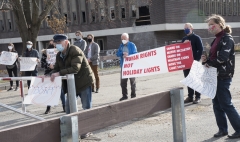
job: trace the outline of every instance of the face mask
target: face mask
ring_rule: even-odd
[[[10,51],[13,47],[12,46],[8,46],[8,48]]]
[[[184,29],[184,33],[187,34],[191,33],[190,32],[190,29],[186,28],[188,29]]]
[[[32,46],[33,45],[27,45],[27,47],[29,50]]]
[[[126,40],[122,40],[123,45],[124,44],[127,44],[128,41]]]
[[[62,52],[64,49],[65,48],[61,45],[63,44],[56,44],[56,47],[58,51]]]
[[[76,39],[79,40],[82,38],[80,36],[76,36]]]
[[[87,38],[88,42],[92,42],[92,39],[88,39]]]

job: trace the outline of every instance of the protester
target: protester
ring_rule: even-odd
[[[86,48],[87,44],[85,40],[83,39],[82,32],[80,31],[76,31],[75,33],[76,37],[76,41],[74,43],[75,46],[77,46],[84,52]]]
[[[40,62],[39,57],[39,52],[32,47],[33,43],[31,41],[27,41],[27,48],[23,55],[23,57],[33,57],[37,58],[37,62]],[[37,64],[35,68],[33,71],[25,71],[25,76],[36,76],[38,75]],[[30,88],[30,84],[32,82],[29,80],[27,81],[28,89]]]
[[[137,48],[134,43],[133,43],[129,41],[129,37],[128,33],[123,33],[121,36],[122,43],[120,45],[116,54],[119,58],[120,56],[120,66],[122,71],[123,62],[124,58],[125,58],[129,55],[131,55],[137,53]],[[120,98],[120,101],[128,99],[127,83],[128,79],[128,78],[124,78],[124,80],[121,75],[121,82],[122,94],[122,98]],[[135,98],[136,96],[136,82],[135,78],[129,78],[130,81],[131,87],[131,98]]]
[[[75,80],[76,95],[80,97],[81,98],[82,106],[83,110],[92,108],[92,96],[91,87],[95,80],[93,72],[89,65],[88,61],[86,59],[82,50],[76,46],[70,44],[68,40],[67,36],[59,34],[58,34],[53,37],[56,47],[59,52],[58,51],[56,58],[56,62],[53,71],[52,70],[50,74],[51,76],[51,81],[54,81],[55,77],[62,76],[64,76],[68,74],[74,74]],[[69,101],[67,97],[66,101],[65,106],[66,113],[69,114],[70,112]],[[64,93],[67,93],[67,83],[65,79],[63,82],[63,89]],[[82,135],[81,138],[89,137],[88,136],[93,133],[89,133]]]
[[[186,35],[182,40],[183,43],[190,42],[191,42],[193,56],[194,60],[199,61],[201,58],[202,53],[203,49],[203,46],[201,38],[193,32],[193,25],[190,23],[185,23],[184,28],[184,32]],[[185,103],[193,102],[193,104],[197,104],[201,102],[201,94],[198,92],[193,90],[192,88],[188,87],[188,97],[184,100],[184,104]],[[185,69],[187,70],[183,70],[184,76],[187,77],[190,71],[190,69]],[[195,94],[195,100],[193,100],[194,92]]]
[[[12,64],[14,65],[6,65],[6,67],[9,77],[13,77],[13,73],[15,77],[18,77],[18,69],[17,58],[16,61]],[[12,52],[17,53],[17,51],[15,49],[14,44],[10,43],[8,45],[8,52]],[[13,81],[10,81],[10,87],[7,91],[13,90]],[[14,91],[17,91],[19,88],[19,82],[17,79],[16,83],[16,87]],[[17,57],[18,59],[18,54]]]
[[[53,70],[54,66],[53,64],[49,64],[47,61],[47,49],[53,49],[55,49],[54,42],[53,44],[53,39],[51,39],[49,43],[49,46],[47,48],[42,50],[41,66],[41,67],[45,69],[44,75],[47,75]],[[65,113],[65,95],[62,89],[61,94],[61,96],[60,96],[62,103],[63,110]],[[45,112],[45,114],[46,114],[50,113],[51,109],[51,106],[47,106],[47,108]]]
[[[99,55],[100,49],[98,44],[94,42],[94,35],[90,34],[88,35],[87,36],[87,40],[89,44],[87,46],[85,52],[84,50],[85,55],[87,58],[92,70],[93,70],[96,81],[96,86],[93,84],[92,85],[92,92],[94,92],[95,90],[95,86],[96,88],[96,94],[97,93],[99,92],[100,82],[98,72],[99,59],[100,61]]]
[[[217,89],[215,98],[212,100],[213,104],[213,108],[217,124],[219,129],[218,133],[214,134],[214,137],[221,137],[227,135],[231,139],[236,138],[240,138],[240,117],[231,100],[232,99],[231,94],[229,89],[231,84],[235,66],[235,62],[234,41],[231,35],[231,30],[230,26],[226,25],[224,18],[219,15],[211,15],[206,21],[208,24],[208,29],[210,33],[216,36],[211,45],[211,48],[209,53],[209,57],[206,57],[206,55],[202,55],[202,60],[203,64],[207,67],[213,67],[217,68],[218,75],[217,78]],[[230,123],[235,131],[235,133],[231,135],[228,135],[228,130],[226,114],[230,122]]]

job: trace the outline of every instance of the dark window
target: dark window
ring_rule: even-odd
[[[110,7],[110,16],[111,20],[114,20],[115,18],[115,11],[114,7]]]
[[[75,12],[73,12],[73,20],[76,24],[77,18],[77,16]]]
[[[85,11],[82,11],[82,22],[85,23],[86,22],[86,18]]]
[[[146,25],[150,25],[151,23],[150,19],[150,15],[149,6],[141,6],[143,7],[139,7],[139,19],[136,19],[136,23],[135,21],[136,26]]]
[[[228,3],[228,15],[232,15],[233,11],[233,9],[232,0],[228,0],[227,5]]]
[[[216,4],[217,6],[216,5],[217,10],[217,14],[220,14],[221,16],[222,12],[222,2],[219,0],[218,0]]]
[[[203,0],[199,0],[199,5],[198,12],[200,16],[203,15]]]
[[[101,51],[104,50],[104,44],[103,39],[98,39],[97,42],[99,46]]]
[[[95,10],[93,9],[92,8],[91,13],[92,22],[95,22]]]
[[[126,16],[125,7],[121,7],[121,17],[122,19],[126,18]]]
[[[4,27],[3,21],[1,19],[0,21],[0,27],[1,31],[4,31],[5,28]]]
[[[222,15],[226,15],[227,8],[226,1],[227,0],[223,0],[222,7]]]
[[[133,4],[131,9],[132,11],[132,17],[136,17],[136,6],[134,5]]]
[[[233,5],[233,15],[237,15],[238,11],[238,4],[236,0],[234,0]]]
[[[210,15],[210,9],[209,4],[209,0],[206,0],[205,3],[205,11],[204,9],[205,15]]]
[[[12,30],[12,23],[10,19],[8,19],[9,29],[10,30]]]
[[[216,12],[216,2],[217,1],[213,0],[211,2],[211,14],[215,14]]]
[[[68,20],[66,19],[68,19],[68,15],[65,13],[64,12],[65,20],[66,24],[68,24]]]
[[[103,21],[105,16],[105,12],[104,8],[102,8],[100,9],[100,13],[101,15],[100,20]]]

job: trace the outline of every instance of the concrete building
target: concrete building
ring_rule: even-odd
[[[60,0],[60,12],[66,16],[70,21],[66,22],[70,32],[67,34],[72,42],[75,40],[75,31],[81,30],[85,36],[90,33],[95,35],[95,42],[99,43],[102,53],[104,50],[117,49],[121,43],[120,36],[124,31],[130,34],[130,40],[135,43],[139,51],[141,51],[162,46],[180,41],[184,35],[183,28],[185,22],[191,22],[194,27],[194,32],[203,38],[204,45],[206,46],[206,43],[210,43],[212,35],[207,32],[207,25],[204,21],[210,14],[218,14],[222,15],[233,29],[233,35],[237,44],[240,42],[240,0],[92,0],[88,2],[90,0]],[[11,42],[15,44],[17,50],[20,55],[25,47],[22,47],[21,41],[14,19],[13,13],[11,12],[0,12],[0,51],[7,49],[7,44]],[[44,21],[39,32],[37,48],[38,50],[47,47],[48,41],[53,37],[53,33],[45,21]],[[42,9],[43,3],[39,4],[39,8]]]

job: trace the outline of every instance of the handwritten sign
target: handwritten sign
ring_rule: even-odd
[[[56,60],[56,56],[58,52],[56,49],[47,49],[47,63],[51,64],[55,64]]]
[[[59,99],[60,98],[62,81],[61,77],[56,77],[53,83],[52,81],[51,83],[50,78],[45,78],[43,83],[41,78],[33,77],[31,81],[31,84],[27,95],[24,101],[24,104],[31,104],[42,105],[47,106],[47,105],[51,106],[58,105]]]
[[[19,54],[12,52],[3,51],[0,58],[0,64],[7,65],[13,65],[17,58],[17,55]]]
[[[202,65],[200,62],[194,61],[189,74],[186,78],[180,81],[183,84],[197,91],[202,94],[207,96],[213,99],[214,98],[216,94],[217,84],[217,69],[213,67],[208,68]]]
[[[149,50],[132,55],[129,56],[124,59],[124,61],[122,69],[122,78],[126,78],[137,77],[152,75],[170,72],[192,68],[191,67],[193,61],[192,48],[190,42],[186,43],[184,43],[174,44]]]
[[[35,68],[37,64],[37,58],[29,57],[20,57],[20,71],[33,71]]]

